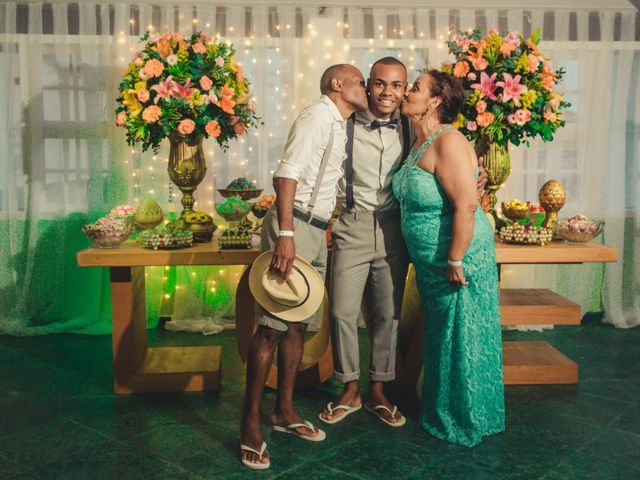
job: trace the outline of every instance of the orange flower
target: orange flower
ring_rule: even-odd
[[[557,121],[557,115],[554,113],[549,109],[547,109],[544,114],[545,123],[553,123]]]
[[[243,76],[242,69],[240,65],[237,65],[236,70],[236,78],[238,83],[241,83],[243,80]]]
[[[234,113],[233,106],[234,108],[235,103],[231,98],[230,96],[225,96],[216,104],[225,112],[233,115]]]
[[[488,61],[484,58],[473,58],[472,62],[474,69],[479,70],[477,71],[482,71],[486,69],[488,65]]]
[[[225,84],[220,91],[220,94],[223,96],[232,97],[234,93],[234,89],[227,84]]]
[[[554,85],[553,76],[551,75],[544,75],[541,80],[541,83],[544,88],[549,91],[552,91]]]
[[[476,122],[479,126],[484,127],[489,125],[493,122],[495,118],[492,112],[484,112],[480,114],[476,117]]]
[[[469,65],[466,61],[460,61],[455,64],[453,74],[454,72],[454,76],[461,78],[466,76],[469,71],[470,70]]]
[[[169,38],[165,36],[164,36],[158,41],[157,45],[157,49],[161,56],[165,57],[169,56],[172,52],[171,45]]]
[[[163,64],[159,61],[155,59],[150,59],[145,65],[143,69],[145,74],[149,77],[156,77],[160,76],[164,68]]]
[[[525,43],[527,43],[527,47],[531,50],[534,55],[539,56],[539,52],[537,47],[530,39]]]
[[[153,123],[157,121],[161,117],[162,113],[161,108],[155,105],[152,105],[144,109],[142,116],[143,120],[148,123]]]
[[[206,124],[205,129],[208,135],[212,137],[217,138],[221,133],[221,129],[217,121],[216,120],[212,120]]]
[[[195,53],[202,54],[206,53],[206,48],[202,43],[198,42],[192,45],[192,49],[194,52]]]
[[[246,126],[242,123],[237,123],[233,128],[235,133],[239,135],[240,135],[244,134],[246,130]]]
[[[116,115],[116,118],[115,125],[119,127],[124,127],[126,124],[126,114],[123,110]]]
[[[518,45],[512,43],[506,42],[504,42],[501,46],[500,48],[502,55],[506,57],[510,56],[512,52],[516,49]]]

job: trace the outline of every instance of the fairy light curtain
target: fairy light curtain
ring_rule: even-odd
[[[445,42],[450,32],[473,27],[520,31],[527,35],[540,26],[544,52],[568,72],[563,89],[574,106],[567,116],[567,125],[550,145],[537,141],[531,149],[512,149],[512,174],[500,197],[535,199],[540,186],[549,178],[559,179],[567,189],[568,201],[561,214],[583,213],[607,219],[605,241],[620,248],[620,262],[609,266],[515,267],[503,270],[504,285],[549,287],[580,303],[585,311],[607,311],[606,320],[621,327],[639,324],[638,220],[639,138],[638,74],[640,69],[637,11],[621,2],[606,8],[486,8],[486,4],[460,7],[400,6],[395,2],[371,7],[315,6],[304,3],[280,6],[275,2],[170,2],[160,1],[128,4],[95,2],[2,2],[0,9],[0,106],[5,113],[0,119],[0,239],[0,333],[31,334],[67,331],[94,333],[110,331],[110,313],[107,271],[75,267],[75,252],[89,245],[78,226],[105,214],[112,206],[153,197],[168,212],[179,211],[179,192],[172,188],[166,173],[168,145],[155,155],[127,147],[123,131],[113,125],[113,109],[121,72],[137,49],[137,39],[146,30],[192,32],[200,29],[234,44],[253,91],[264,124],[223,152],[212,142],[205,144],[209,170],[198,190],[196,207],[213,213],[217,192],[235,178],[245,175],[270,194],[271,180],[291,122],[299,110],[318,96],[318,80],[323,70],[332,63],[353,63],[366,73],[376,58],[393,54],[405,62],[412,78],[423,66],[438,66],[447,56]],[[147,269],[149,318],[172,314],[175,318],[234,317],[234,287],[243,267],[157,268]]]

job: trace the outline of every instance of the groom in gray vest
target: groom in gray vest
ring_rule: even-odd
[[[414,137],[407,118],[398,112],[407,87],[407,71],[405,65],[394,57],[384,57],[373,64],[367,86],[368,109],[354,114],[347,123],[347,158],[345,164],[345,173],[340,190],[345,194],[341,215],[331,231],[333,239],[330,293],[330,309],[335,376],[345,384],[340,397],[325,406],[319,417],[325,423],[337,423],[353,412],[361,409],[363,404],[358,387],[360,372],[357,325],[364,296],[368,308],[369,332],[371,343],[370,369],[370,393],[363,407],[388,425],[398,427],[405,424],[406,418],[387,398],[383,388],[385,383],[395,379],[397,332],[409,260],[400,225],[400,211],[392,190],[392,177],[409,153]],[[482,169],[482,177],[478,187],[483,188],[487,173]]]

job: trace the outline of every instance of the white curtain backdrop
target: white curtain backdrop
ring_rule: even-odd
[[[519,266],[503,269],[503,286],[550,288],[581,304],[584,311],[605,311],[605,321],[622,328],[640,324],[640,156],[640,62],[639,23],[637,10],[618,1],[611,7],[542,7],[528,6],[488,7],[486,2],[464,2],[436,7],[388,2],[372,2],[372,6],[322,6],[299,2],[168,2],[161,0],[135,3],[4,1],[0,6],[0,134],[0,322],[11,323],[2,330],[21,333],[38,314],[50,317],[61,326],[55,331],[74,330],[76,325],[100,321],[80,305],[69,311],[64,296],[71,290],[84,296],[97,312],[104,301],[95,291],[74,286],[74,253],[70,236],[83,236],[71,219],[101,216],[117,203],[136,203],[153,196],[167,212],[179,210],[179,192],[173,191],[166,173],[167,147],[156,156],[126,146],[124,132],[114,126],[113,113],[121,72],[138,48],[137,38],[146,30],[190,33],[199,29],[233,43],[246,76],[253,83],[253,93],[264,124],[223,153],[211,142],[205,146],[210,170],[197,192],[197,208],[213,213],[217,192],[238,176],[250,177],[270,194],[272,176],[289,127],[297,112],[319,95],[318,81],[323,70],[332,63],[354,63],[367,75],[370,65],[379,57],[393,54],[406,63],[412,79],[422,67],[438,67],[447,57],[446,40],[451,32],[478,26],[484,31],[491,27],[531,34],[537,27],[542,29],[540,51],[568,72],[560,89],[574,105],[566,116],[567,124],[549,145],[536,140],[530,148],[512,148],[512,175],[499,197],[535,200],[540,186],[551,177],[562,181],[569,199],[560,216],[580,213],[607,220],[603,241],[620,249],[619,262],[607,265]],[[170,312],[181,318],[212,316],[206,294],[225,284],[231,293],[239,268],[199,270],[197,284],[191,269],[160,278],[178,286],[174,296],[158,286],[156,313]],[[37,251],[43,236],[42,221],[60,222],[51,244],[60,249],[60,260],[42,269]],[[233,315],[233,294],[217,302],[218,313]],[[35,283],[41,291],[59,300],[33,299]],[[106,285],[106,275],[94,274],[93,279]]]

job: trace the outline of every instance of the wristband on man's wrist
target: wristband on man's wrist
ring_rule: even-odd
[[[451,266],[462,266],[462,260],[454,260],[448,259],[447,263]]]
[[[280,230],[278,234],[278,237],[294,237],[294,231],[292,230]]]

